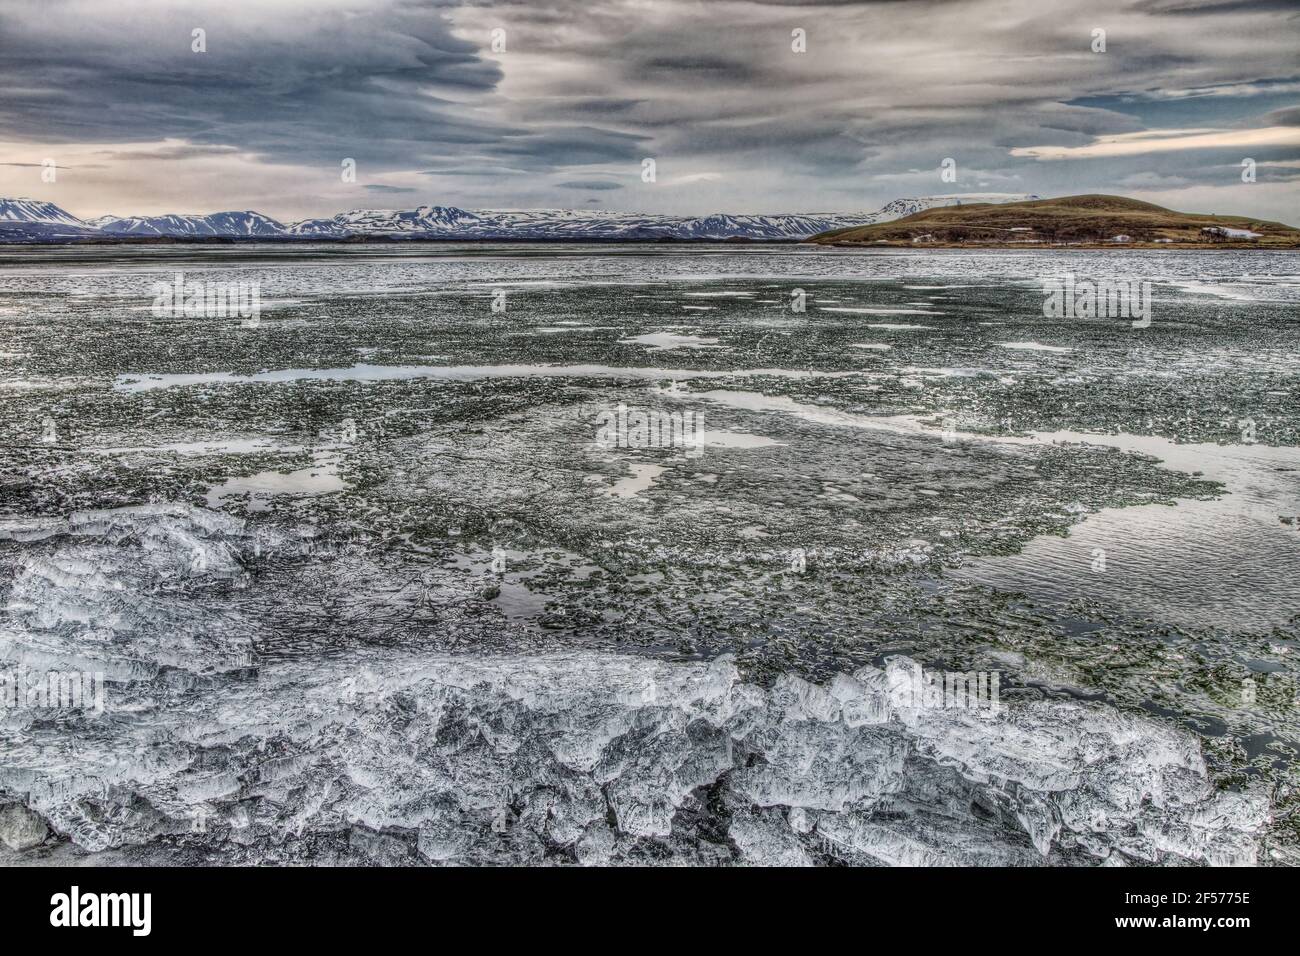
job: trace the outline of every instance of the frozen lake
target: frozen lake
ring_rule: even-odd
[[[903,863],[1300,862],[1274,793],[1296,768],[1300,585],[1300,269],[1289,253],[865,251],[790,246],[393,245],[24,247],[0,251],[0,673],[102,673],[104,709],[7,706],[0,712],[0,794],[22,794],[62,839],[39,851],[53,862],[94,854],[136,862],[474,862]],[[1151,284],[1151,321],[1045,317],[1043,281],[1063,276]],[[896,682],[917,664],[927,671],[997,674],[1002,708],[992,716],[900,700]],[[153,286],[181,281],[254,284],[260,316],[159,314]]]

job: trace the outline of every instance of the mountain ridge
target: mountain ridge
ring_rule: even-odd
[[[712,214],[705,216],[680,216],[566,209],[504,210],[467,210],[455,206],[423,205],[410,209],[353,209],[328,218],[311,218],[287,224],[252,210],[154,216],[102,216],[83,221],[50,202],[26,199],[0,200],[0,241],[19,242],[102,240],[241,238],[320,240],[327,241],[388,238],[527,240],[800,240],[833,229],[880,222],[938,206],[1023,200],[1025,194],[980,193],[894,199],[873,213]]]

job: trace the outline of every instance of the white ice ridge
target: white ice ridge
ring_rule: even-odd
[[[22,545],[13,563],[6,603],[0,609],[0,662],[105,673],[110,680],[152,677],[160,667],[172,666],[200,672],[245,667],[251,662],[249,630],[234,614],[205,606],[200,594],[217,586],[240,589],[247,579],[242,560],[279,542],[268,535],[253,535],[240,520],[219,512],[171,503],[72,513],[68,518],[0,519],[0,541]]]
[[[417,655],[371,649],[350,656],[277,662],[249,678],[200,683],[148,718],[120,713],[47,732],[32,726],[17,734],[0,721],[0,790],[21,795],[59,833],[92,850],[180,838],[274,860],[287,841],[339,834],[356,858],[383,863],[557,862],[806,864],[838,860],[860,864],[1255,863],[1256,836],[1269,819],[1265,798],[1214,789],[1194,736],[1096,703],[1060,700],[1005,704],[997,714],[895,706],[887,690],[894,675],[869,666],[820,686],[786,674],[769,689],[743,682],[731,658],[683,664],[586,651],[524,656]],[[910,661],[896,657],[888,668],[908,669]]]

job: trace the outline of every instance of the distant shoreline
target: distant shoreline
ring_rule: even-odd
[[[1253,241],[1200,243],[1164,243],[1135,241],[1123,243],[1102,242],[1086,243],[955,243],[929,242],[922,244],[906,242],[888,242],[884,241],[862,242],[806,243],[841,249],[909,249],[921,251],[929,249],[967,249],[1081,251],[1140,249],[1162,251],[1240,251],[1244,250],[1267,251],[1300,251],[1299,246],[1264,245]]]
[[[1300,247],[1262,244],[1252,241],[1226,241],[1187,243],[1126,242],[1058,243],[930,242],[920,243],[880,240],[865,242],[844,241],[814,242],[810,239],[708,238],[673,238],[565,237],[561,238],[410,236],[359,236],[343,238],[301,237],[208,236],[195,237],[167,236],[105,237],[9,241],[0,238],[0,249],[21,248],[131,246],[226,246],[271,245],[289,248],[309,246],[444,245],[533,245],[556,246],[609,245],[634,246],[814,246],[825,249],[854,250],[870,249],[918,251],[964,249],[968,250],[1079,251],[1115,250],[1212,251],[1300,251]]]
[[[0,238],[0,247],[33,246],[202,245],[272,244],[289,246],[316,245],[430,244],[435,243],[581,245],[599,244],[680,245],[789,245],[812,244],[806,239],[760,239],[745,237],[723,238],[689,238],[553,237],[413,236],[400,234],[340,237],[296,236],[135,236],[110,237],[104,236],[11,241]]]

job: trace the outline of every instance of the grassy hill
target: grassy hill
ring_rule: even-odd
[[[1078,196],[1000,204],[984,203],[935,208],[889,222],[830,231],[813,237],[810,241],[823,244],[861,245],[1016,246],[1032,247],[1046,245],[1263,248],[1300,248],[1300,230],[1280,223],[1242,217],[1182,213],[1137,200],[1107,195]]]

